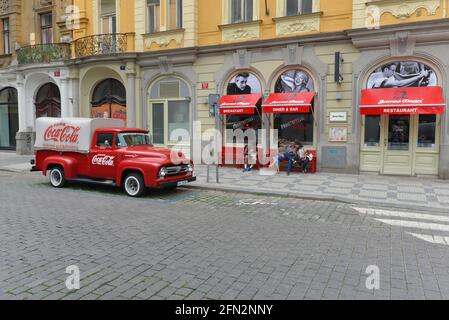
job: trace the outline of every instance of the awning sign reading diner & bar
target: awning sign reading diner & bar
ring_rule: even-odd
[[[441,87],[434,86],[432,87],[420,87],[398,88],[376,89],[366,89],[362,91],[362,98],[361,100],[360,111],[362,115],[404,114],[443,114],[445,105],[442,89]]]
[[[315,96],[315,92],[306,92],[302,93],[279,93],[271,94],[263,105],[263,113],[308,113],[311,111],[311,107],[313,100]]]
[[[230,95],[222,96],[220,100],[220,114],[225,115],[241,114],[244,115],[251,115],[255,114],[256,110],[255,109],[262,98],[262,95],[258,94],[247,94],[245,95]]]

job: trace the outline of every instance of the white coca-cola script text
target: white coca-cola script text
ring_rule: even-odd
[[[92,159],[92,163],[93,165],[110,166],[114,166],[114,156],[110,156],[102,154],[98,154],[100,155],[95,155]]]

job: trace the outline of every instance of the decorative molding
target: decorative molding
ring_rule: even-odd
[[[185,29],[178,29],[176,30],[165,31],[153,33],[148,33],[143,35],[144,46],[146,50],[149,50],[153,44],[157,44],[159,47],[166,48],[173,40],[178,45],[182,45],[184,38]]]
[[[416,39],[411,35],[409,31],[400,31],[402,32],[397,32],[391,40],[390,43],[391,52],[391,56],[413,56],[415,47],[416,43]]]
[[[162,56],[158,58],[160,74],[169,74],[173,73],[173,63],[169,60],[167,56]]]
[[[425,9],[429,15],[435,15],[437,10],[440,6],[440,0],[411,0],[407,1],[393,0],[383,0],[379,1],[371,1],[364,3],[368,6],[377,6],[380,10],[380,17],[385,13],[391,13],[395,17],[399,19],[405,19],[409,17],[415,13],[419,9]]]
[[[247,22],[241,23],[224,25],[218,26],[222,31],[222,41],[225,42],[246,41],[247,40],[258,39],[260,36],[260,28],[261,20]]]
[[[9,13],[10,9],[10,0],[0,0],[0,15],[6,14]]]
[[[251,63],[252,53],[251,52],[246,50],[247,49],[240,49],[235,53],[233,55],[234,65],[235,69],[246,69],[250,68]]]
[[[320,18],[323,12],[316,12],[316,13],[276,18],[272,19],[276,22],[276,32],[277,36],[291,35],[301,33],[320,32]]]
[[[301,65],[303,56],[304,48],[303,46],[298,46],[298,44],[291,44],[284,48],[283,49],[284,65]]]

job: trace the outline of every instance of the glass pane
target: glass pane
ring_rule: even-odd
[[[281,146],[290,144],[292,142],[298,141],[305,145],[313,145],[313,117],[311,113],[309,114],[279,114],[275,115],[274,124],[274,128],[278,130],[279,143]]]
[[[409,150],[410,121],[410,116],[406,115],[399,115],[395,116],[389,116],[389,121],[388,144],[388,150]]]
[[[380,120],[381,118],[379,114],[379,116],[375,115],[376,116],[366,116],[365,119],[365,134],[364,145],[367,146],[371,146],[378,147],[380,144]]]
[[[190,106],[189,102],[185,101],[168,101],[168,133],[170,141],[178,141],[178,139],[173,139],[172,134],[177,129],[185,130],[184,132],[176,131],[181,133],[179,134],[175,133],[176,136],[183,135],[190,132],[190,120],[189,122],[190,114]]]
[[[110,32],[112,33],[116,33],[116,16],[114,15],[115,16],[111,16],[111,28]]]
[[[298,8],[298,0],[286,0],[286,15],[288,16],[297,15],[299,11]]]
[[[231,23],[234,23],[242,21],[242,1],[245,1],[243,0],[231,0]]]
[[[113,140],[113,134],[107,133],[102,133],[97,136],[97,141],[96,145],[99,147],[103,147],[108,148],[112,146]]]
[[[177,28],[182,28],[183,26],[183,0],[178,0],[177,19]]]
[[[427,148],[434,148],[436,139],[436,115],[421,115],[419,116],[418,139],[418,147]]]
[[[303,14],[312,13],[313,7],[313,0],[301,0],[301,8],[300,13]]]
[[[10,147],[10,141],[9,122],[9,118],[8,109],[7,105],[0,105],[0,147]]]
[[[165,143],[164,134],[164,104],[162,103],[154,103],[152,106],[152,120],[153,138],[153,142],[156,144],[163,144]]]
[[[148,6],[148,31],[149,33],[154,32],[158,32],[159,30],[159,22],[160,8],[159,4],[152,4]]]
[[[3,31],[8,31],[9,29],[9,19],[3,19]]]
[[[236,143],[235,138],[232,134],[229,134],[228,130],[236,130],[240,129],[244,132],[249,129],[253,129],[256,130],[256,138],[257,136],[257,132],[261,127],[261,121],[259,115],[226,115],[226,133],[225,131],[226,138],[226,143]]]
[[[253,0],[246,0],[245,3],[245,21],[252,21],[253,19]]]

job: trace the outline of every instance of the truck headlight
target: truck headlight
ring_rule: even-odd
[[[167,174],[167,169],[165,168],[161,168],[159,172],[159,177],[164,178]]]
[[[192,165],[193,164],[189,164],[187,168],[188,168],[188,172],[191,173],[195,170],[194,169]]]

